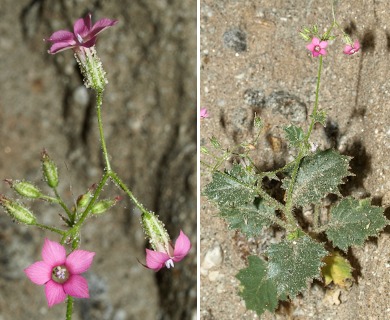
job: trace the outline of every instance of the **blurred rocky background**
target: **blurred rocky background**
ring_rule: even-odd
[[[102,111],[108,148],[113,167],[145,206],[160,215],[173,239],[177,237],[181,228],[190,238],[194,246],[187,258],[170,270],[163,270],[158,273],[145,269],[137,260],[144,261],[146,243],[139,221],[139,213],[126,197],[107,213],[88,222],[82,231],[82,249],[96,252],[93,266],[87,274],[92,299],[76,301],[74,319],[195,319],[196,315],[196,53],[196,0],[125,0],[121,1],[47,0],[0,1],[0,111],[0,178],[26,179],[46,190],[40,169],[40,152],[44,147],[60,168],[60,191],[68,205],[100,179],[104,165],[99,144],[93,93],[85,89],[71,49],[51,57],[47,52],[49,44],[42,41],[60,28],[72,30],[74,21],[90,12],[94,22],[104,17],[120,20],[118,24],[99,35],[97,50],[108,76],[109,83],[106,87]],[[48,309],[43,288],[32,284],[23,273],[23,268],[40,259],[40,251],[45,237],[58,241],[55,234],[14,223],[2,210],[0,216],[0,319],[63,319],[65,315],[65,304]],[[26,202],[41,222],[61,226],[59,207],[44,203]],[[104,189],[103,198],[124,194],[111,184]],[[10,196],[15,196],[4,182],[0,187],[0,193]]]

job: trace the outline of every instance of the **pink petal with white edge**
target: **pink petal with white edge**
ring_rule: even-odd
[[[56,242],[45,239],[45,240],[42,251],[42,257],[45,262],[52,267],[53,267],[64,264],[66,260],[66,251],[64,247],[60,244]]]
[[[48,41],[55,42],[74,41],[75,38],[73,33],[69,31],[65,30],[60,30],[55,32],[47,39],[46,40]]]
[[[81,18],[77,20],[74,24],[74,34],[76,35],[80,34],[79,35],[84,38],[85,37],[88,35],[91,29],[92,24],[91,21],[91,14],[86,14],[88,15],[84,18]]]
[[[69,254],[69,255],[66,259],[65,265],[70,273],[73,274],[80,274],[88,270],[90,267],[92,263],[95,253],[96,252],[92,252],[83,250],[76,250]]]
[[[52,267],[43,261],[39,261],[34,263],[25,269],[24,270],[25,273],[30,280],[34,283],[38,285],[42,285],[46,283],[51,279]]]
[[[189,239],[180,229],[180,233],[178,238],[176,241],[174,249],[174,256],[173,261],[177,262],[182,260],[188,253],[191,248],[191,244]]]
[[[45,291],[46,297],[48,304],[49,308],[56,304],[62,303],[66,298],[66,294],[65,293],[62,285],[52,280],[50,280],[45,286]]]
[[[146,265],[148,268],[153,270],[157,272],[158,271],[163,267],[165,266],[165,262],[169,260],[171,258],[165,253],[146,249]]]
[[[89,298],[89,293],[87,280],[81,276],[79,275],[71,275],[67,281],[63,284],[63,286],[65,293],[71,296],[78,298]]]

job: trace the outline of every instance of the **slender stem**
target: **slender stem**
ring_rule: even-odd
[[[319,65],[318,70],[316,91],[315,100],[314,106],[311,118],[312,119],[309,128],[305,137],[305,141],[301,145],[300,150],[296,159],[288,189],[287,193],[286,208],[285,212],[288,224],[293,225],[295,224],[295,220],[292,212],[293,206],[292,198],[294,187],[296,180],[300,164],[303,157],[305,153],[305,146],[308,142],[309,138],[314,127],[316,114],[317,114],[319,97],[319,92],[321,76],[322,66],[322,55],[320,55],[319,60]]]
[[[61,235],[64,235],[65,233],[66,232],[62,230],[57,228],[41,224],[37,223],[35,225],[40,228],[44,229],[57,233]]]
[[[109,172],[111,171],[111,167],[105,141],[103,130],[102,118],[101,113],[101,109],[103,97],[103,92],[101,91],[97,91],[97,101],[96,103],[98,123],[100,138],[102,149],[103,154],[105,159],[106,167],[106,171]]]
[[[45,195],[41,195],[40,198],[40,199],[53,203],[60,203],[60,201],[56,198]]]
[[[68,295],[67,300],[66,318],[66,320],[72,320],[73,306],[73,297],[72,297]]]
[[[55,194],[59,204],[64,210],[67,214],[69,218],[70,218],[72,222],[74,218],[74,215],[68,208],[62,199],[58,192],[56,188],[53,188]]]
[[[125,184],[119,177],[115,172],[111,171],[111,172],[107,174],[110,176],[114,183],[116,183],[129,197],[133,202],[142,212],[149,213],[149,212],[138,200],[128,188]]]

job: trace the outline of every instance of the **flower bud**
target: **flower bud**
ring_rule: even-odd
[[[152,247],[155,251],[166,252],[170,252],[171,254],[172,248],[171,241],[168,233],[163,222],[158,219],[158,216],[151,212],[143,212],[141,219],[141,221],[144,231],[147,236]]]
[[[20,195],[24,197],[34,199],[39,198],[43,195],[40,191],[36,186],[29,182],[25,181],[15,181],[15,182],[10,179],[5,179],[6,182]]]
[[[102,200],[93,205],[91,212],[93,214],[99,214],[103,213],[109,209],[117,203],[120,199],[120,197],[117,197],[113,199],[108,199]]]
[[[11,217],[17,221],[28,225],[35,225],[36,223],[36,218],[32,212],[19,203],[15,201],[9,199],[2,195],[0,195],[0,203],[6,210]]]
[[[58,185],[59,178],[58,177],[58,171],[57,167],[53,161],[50,158],[46,151],[47,150],[43,150],[42,155],[42,168],[44,176],[44,177],[48,185],[52,188],[56,188]]]
[[[88,204],[96,187],[96,185],[94,184],[88,189],[87,193],[83,194],[79,196],[76,202],[77,206],[77,208],[85,208]]]

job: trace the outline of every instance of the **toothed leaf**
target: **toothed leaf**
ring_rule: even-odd
[[[317,203],[329,193],[339,194],[338,185],[343,183],[343,178],[344,178],[352,174],[348,171],[350,157],[341,155],[332,149],[324,151],[320,151],[312,155],[303,158],[297,175],[293,193],[292,196],[292,201],[295,206],[304,206],[313,203]],[[287,190],[291,181],[290,177],[283,180],[283,187]]]
[[[306,289],[308,284],[309,280],[320,277],[320,269],[323,264],[321,260],[328,254],[321,243],[316,242],[307,236],[302,237],[293,241],[284,240],[283,242],[276,244],[271,244],[267,252],[269,257],[268,266],[268,277],[276,284],[278,295],[290,295],[290,297],[294,297],[300,292]]]
[[[253,310],[260,316],[266,310],[273,312],[276,308],[278,304],[278,298],[275,284],[269,279],[267,279],[267,263],[263,260],[256,256],[248,256],[249,265],[247,268],[240,270],[236,277],[241,283],[240,291],[239,295],[244,299],[247,309]]]
[[[345,251],[351,246],[361,246],[368,237],[377,235],[389,222],[383,215],[384,212],[383,208],[370,205],[371,199],[358,200],[351,197],[348,197],[341,200],[336,206],[332,207],[329,223],[329,227],[326,232],[328,238],[332,241],[334,245]]]
[[[235,164],[231,170],[225,173],[218,171],[214,172],[212,178],[212,182],[205,187],[204,194],[206,196],[211,200],[215,202],[220,206],[231,206],[252,203],[256,196],[256,192],[253,187],[254,187],[256,180],[255,175],[240,165]]]
[[[226,219],[231,229],[238,229],[249,237],[258,235],[264,226],[269,226],[273,223],[272,218],[275,214],[275,210],[272,208],[265,205],[263,200],[257,198],[254,203],[238,204],[237,206],[227,207],[229,206],[220,207],[220,213],[222,217]]]
[[[299,146],[302,142],[304,139],[304,134],[303,129],[294,125],[289,125],[289,126],[284,128],[285,134],[286,132],[286,137],[289,142],[290,145],[294,147],[299,147]]]

